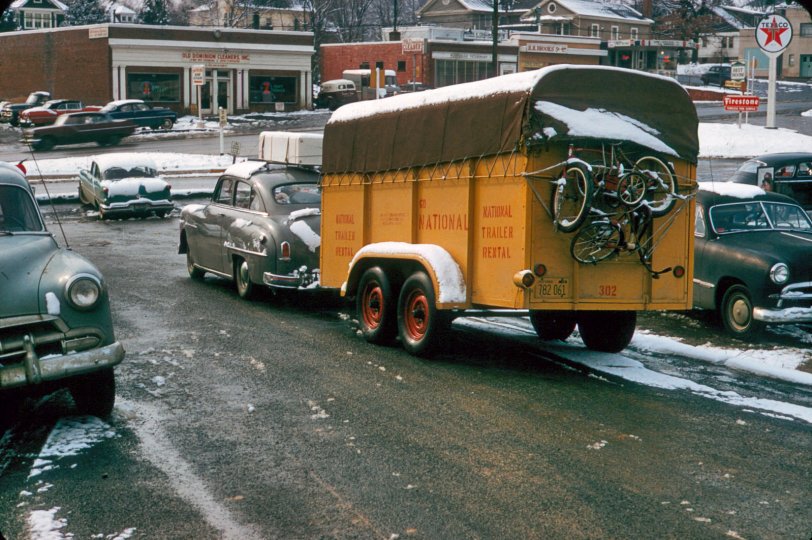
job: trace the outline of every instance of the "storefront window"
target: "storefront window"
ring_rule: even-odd
[[[439,87],[485,79],[490,76],[489,70],[490,62],[478,62],[451,60],[436,60],[436,86]]]
[[[132,99],[142,99],[146,102],[170,102],[175,103],[180,102],[180,78],[179,74],[161,74],[139,73],[129,73],[127,76],[127,98]]]
[[[249,78],[250,91],[249,98],[251,104],[280,102],[289,103],[297,103],[297,98],[296,88],[297,86],[297,77],[292,77],[261,75],[251,75]]]

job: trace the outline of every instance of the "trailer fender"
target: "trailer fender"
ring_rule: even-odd
[[[361,275],[371,265],[380,264],[383,260],[385,266],[401,274],[405,280],[411,272],[410,267],[419,267],[425,270],[434,285],[438,307],[451,308],[464,307],[467,301],[467,289],[461,268],[449,253],[442,247],[432,244],[414,244],[402,242],[380,242],[366,245],[356,252],[349,266],[348,280],[342,285],[342,294],[353,295]]]

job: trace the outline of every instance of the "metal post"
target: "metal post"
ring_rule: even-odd
[[[769,71],[767,105],[767,114],[765,127],[769,129],[776,129],[775,121],[776,107],[775,108],[776,89],[777,56],[778,58],[779,53],[768,53],[767,54],[769,58]]]

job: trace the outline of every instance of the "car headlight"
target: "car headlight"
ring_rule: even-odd
[[[786,283],[789,279],[789,275],[790,275],[788,266],[784,263],[775,263],[770,270],[770,279],[775,283],[780,285]]]
[[[66,285],[66,297],[72,306],[79,310],[88,310],[93,308],[100,299],[102,290],[101,282],[95,276],[88,274],[79,274],[69,279]]]

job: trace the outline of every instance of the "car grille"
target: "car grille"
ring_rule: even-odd
[[[30,349],[40,358],[52,355],[62,355],[89,349],[99,346],[103,341],[103,335],[98,330],[91,328],[68,329],[64,322],[60,318],[35,316],[10,319],[0,319],[0,365],[10,365],[18,363],[24,359]]]

